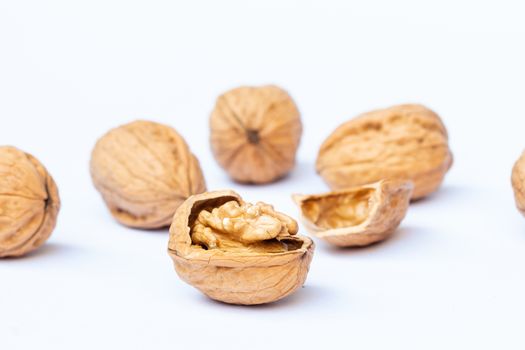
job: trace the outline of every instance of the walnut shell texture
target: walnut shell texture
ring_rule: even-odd
[[[294,102],[287,92],[276,86],[264,86],[262,87],[240,87],[229,91],[219,97],[210,118],[211,146],[214,155],[219,164],[226,170],[233,179],[239,182],[260,184],[274,181],[286,175],[295,165],[295,155],[300,142],[302,130],[302,125],[299,112]]]
[[[162,124],[148,121],[136,121],[111,130],[98,140],[93,150],[90,165],[92,180],[113,215],[120,223],[132,227],[150,229],[168,226],[171,222],[176,209],[184,200],[193,194],[204,192],[206,188],[205,181],[198,161],[182,137],[172,128]]]
[[[293,231],[286,237],[280,237],[279,242],[285,242],[288,249],[283,252],[262,252],[258,250],[248,250],[206,249],[192,241],[192,227],[202,211],[218,208],[231,201],[236,201],[241,205],[245,204],[239,195],[232,191],[227,190],[204,193],[192,196],[178,208],[170,228],[169,253],[174,262],[175,270],[181,279],[198,289],[210,298],[227,303],[249,305],[273,302],[289,295],[302,286],[306,279],[314,248],[312,240],[307,237],[296,235],[297,223],[289,222],[285,224]]]
[[[525,216],[525,151],[516,162],[513,168],[511,180],[515,198],[516,205],[521,214]]]
[[[38,248],[48,239],[55,227],[60,205],[58,190],[54,180],[41,163],[31,155],[11,146],[1,146],[0,151],[0,257],[16,257],[21,256]]]
[[[452,164],[453,160],[448,144],[448,135],[445,127],[438,115],[422,105],[408,104],[366,113],[339,126],[325,141],[320,148],[316,164],[317,171],[333,190],[342,189],[374,182],[388,178],[394,178],[412,181],[415,187],[411,199],[417,199],[427,196],[438,189]]]
[[[303,222],[309,231],[314,235],[325,240],[331,244],[342,247],[364,246],[384,240],[390,236],[397,228],[407,213],[413,188],[413,184],[395,180],[384,180],[376,183],[339,191],[315,195],[294,195],[293,198],[300,209]]]

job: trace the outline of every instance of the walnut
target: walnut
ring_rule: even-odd
[[[364,246],[386,239],[393,233],[405,216],[409,206],[413,185],[397,180],[385,180],[376,183],[339,191],[315,195],[294,195],[293,199],[301,210],[303,222],[309,231],[316,236],[323,239],[332,244],[343,247]]]
[[[452,164],[452,155],[448,145],[448,135],[444,125],[438,115],[421,105],[401,105],[366,113],[341,125],[325,140],[319,152],[316,167],[318,172],[334,190],[367,184],[387,178],[394,178],[412,181],[415,187],[411,199],[422,198],[437,190]]]
[[[267,303],[281,299],[292,293],[302,286],[305,281],[314,250],[314,244],[309,238],[297,235],[298,227],[295,220],[274,210],[272,206],[263,203],[251,204],[244,202],[238,194],[232,191],[215,191],[192,196],[177,209],[170,229],[169,252],[178,275],[185,281],[213,299],[228,303],[249,305]]]
[[[519,159],[516,162],[513,168],[512,173],[512,178],[511,178],[514,194],[516,205],[521,214],[525,216],[525,152],[523,152]]]
[[[60,206],[60,202],[57,187],[52,177],[38,160],[29,154],[10,146],[1,146],[0,151],[0,257],[14,257],[21,256],[38,248],[48,239],[54,229]]]
[[[302,126],[299,111],[288,93],[276,86],[264,86],[262,87],[242,87],[231,90],[222,95],[218,98],[210,119],[211,139],[211,147],[217,161],[229,174],[233,179],[239,182],[260,184],[271,182],[284,176],[295,166],[295,155],[301,138]]]
[[[112,214],[119,222],[127,226],[147,229],[169,226],[176,208],[187,198],[193,194],[200,193],[206,190],[205,181],[198,160],[191,152],[183,138],[173,129],[164,125],[147,121],[136,121],[111,130],[98,140],[92,153],[90,168],[94,185],[98,189]]]

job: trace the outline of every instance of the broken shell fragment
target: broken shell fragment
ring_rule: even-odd
[[[275,211],[271,205],[260,203],[254,205],[244,202],[238,194],[231,190],[201,193],[190,197],[177,209],[170,228],[169,253],[174,262],[175,270],[182,280],[198,289],[210,298],[227,303],[249,305],[273,302],[290,295],[304,284],[313,254],[314,244],[310,238],[297,235],[298,227],[296,221],[286,215]]]
[[[365,246],[386,239],[393,233],[405,216],[408,209],[413,189],[412,183],[395,180],[384,180],[371,184],[352,188],[344,190],[314,195],[293,195],[293,199],[299,207],[304,224],[312,234],[332,244],[342,247]]]

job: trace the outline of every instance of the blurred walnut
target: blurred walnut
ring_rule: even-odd
[[[230,175],[235,181],[258,184],[271,182],[287,174],[293,167],[295,163],[295,155],[301,138],[302,128],[299,111],[290,96],[283,90],[275,86],[265,86],[261,87],[242,87],[231,90],[222,95],[218,98],[210,119],[211,139],[211,146],[216,159],[219,163]]]
[[[295,220],[274,210],[272,206],[262,203],[254,205],[244,202],[234,191],[217,191],[192,196],[177,209],[170,231],[169,253],[174,261],[176,271],[182,279],[200,290],[211,298],[228,303],[239,304],[260,304],[276,301],[292,293],[304,284],[315,245],[309,238],[296,235],[298,228]]]
[[[173,129],[164,125],[147,121],[136,121],[111,130],[98,141],[92,153],[90,167],[93,181],[114,217],[124,225],[141,228],[157,228],[169,225],[176,209],[184,200],[193,194],[206,191],[205,183],[198,161],[190,151],[184,139]]]
[[[448,137],[446,129],[438,115],[421,105],[401,105],[366,113],[341,125],[325,140],[319,152],[316,166],[318,172],[334,190],[367,184],[387,178],[393,178],[412,181],[415,185],[412,199],[424,197],[435,191],[441,184],[446,173],[452,165],[452,155],[448,145]]]
[[[512,185],[514,193],[516,205],[519,211],[525,216],[525,151],[516,162],[513,168],[512,173]]]
[[[31,155],[10,146],[2,146],[0,150],[0,257],[14,257],[23,255],[41,246],[50,236],[55,226],[60,204],[58,192],[55,182],[40,162]]]
[[[301,210],[303,221],[310,232],[316,236],[323,239],[332,244],[343,247],[364,246],[386,239],[393,233],[405,216],[409,206],[413,184],[395,180],[385,180],[376,183],[339,191],[315,195],[294,195],[293,199]]]

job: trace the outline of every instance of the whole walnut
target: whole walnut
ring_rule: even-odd
[[[511,180],[515,198],[516,205],[521,214],[525,216],[525,151],[516,162],[513,168]]]
[[[58,191],[54,180],[41,163],[31,155],[11,146],[1,146],[0,151],[0,257],[14,257],[21,256],[40,247],[49,237],[54,229],[60,206]]]
[[[407,104],[374,111],[363,114],[341,125],[325,140],[320,149],[316,165],[317,171],[332,188],[336,190],[367,184],[389,178],[410,181],[414,184],[412,199],[422,198],[437,190],[452,164],[453,159],[448,144],[448,136],[445,126],[438,115],[422,105]]]
[[[294,167],[296,151],[299,145],[302,131],[302,126],[299,110],[287,92],[275,86],[264,86],[262,87],[240,87],[229,91],[218,97],[210,119],[211,139],[211,147],[217,161],[229,174],[233,179],[239,182],[260,184],[271,182],[284,176]]]
[[[91,175],[95,186],[101,194],[113,216],[121,223],[131,227],[152,229],[168,226],[171,222],[176,209],[184,200],[193,194],[200,193],[206,190],[205,181],[198,160],[191,152],[183,138],[173,129],[165,125],[148,121],[136,121],[111,130],[98,140],[93,150],[90,165]]]

